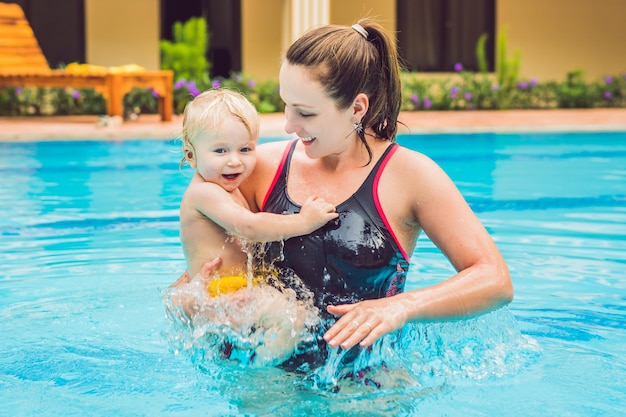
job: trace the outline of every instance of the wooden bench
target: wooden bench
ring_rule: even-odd
[[[173,111],[173,71],[167,70],[128,72],[115,72],[111,71],[88,73],[81,73],[51,69],[30,26],[20,6],[16,4],[0,3],[0,89],[4,87],[16,87],[93,88],[104,96],[107,104],[107,114],[111,116],[123,116],[123,97],[134,88],[152,88],[158,95],[158,110],[162,121],[171,121]]]

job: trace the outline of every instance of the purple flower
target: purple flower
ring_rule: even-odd
[[[459,91],[459,88],[455,86],[451,88],[450,92],[450,96],[453,100],[455,98]]]
[[[248,81],[248,87],[253,88],[255,87],[256,83],[256,81],[252,79]]]
[[[517,87],[524,90],[528,89],[529,85],[528,82],[522,81],[517,83]]]
[[[200,92],[195,83],[196,82],[190,81],[187,84],[187,90],[193,98],[200,94]]]
[[[154,90],[156,89],[151,89],[152,96],[155,98],[159,98],[160,95],[159,95],[158,91]]]
[[[221,87],[221,84],[219,80],[214,80],[212,83],[212,87],[213,89],[217,89]]]
[[[604,94],[604,98],[608,100],[610,100],[612,97],[612,93],[609,91],[605,91]]]
[[[499,91],[500,88],[498,83],[494,83],[496,84],[493,84],[491,89],[493,90],[491,91]]]
[[[194,85],[190,85],[189,87],[188,85],[188,91],[192,97],[195,97],[199,95],[200,93],[199,89]]]
[[[432,103],[430,99],[426,98],[425,97],[423,101],[425,109],[430,109],[432,107]]]
[[[23,91],[21,87],[15,87],[15,91],[16,95],[21,95],[22,91]]]
[[[410,100],[415,106],[419,105],[419,96],[417,94],[413,94],[410,98]]]
[[[187,86],[187,81],[183,79],[181,79],[174,84],[174,88],[177,90],[179,90]]]
[[[533,87],[537,86],[538,84],[538,80],[536,78],[532,78],[530,81],[530,86]]]
[[[611,84],[613,82],[613,78],[610,76],[605,77],[605,80],[604,80],[606,84]]]
[[[462,63],[458,62],[454,65],[454,70],[457,72],[459,72],[463,70],[463,66]]]
[[[80,92],[78,90],[74,90],[71,94],[72,98],[76,100],[78,100],[81,96]]]
[[[468,92],[466,92],[464,96],[467,101],[468,99],[468,101],[472,99],[472,93]]]

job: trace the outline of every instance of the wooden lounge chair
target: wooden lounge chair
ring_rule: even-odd
[[[7,86],[20,87],[93,88],[105,97],[107,105],[107,114],[111,116],[123,116],[123,96],[136,87],[151,88],[158,93],[158,110],[162,121],[171,121],[173,111],[173,72],[169,70],[123,72],[118,71],[78,72],[51,69],[27,20],[21,7],[16,4],[0,3],[0,89]]]

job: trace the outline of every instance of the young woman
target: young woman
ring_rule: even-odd
[[[356,345],[368,346],[387,333],[400,329],[408,322],[456,319],[481,314],[512,301],[513,290],[508,268],[495,244],[451,180],[438,165],[424,155],[394,144],[401,101],[400,71],[397,54],[392,40],[378,23],[364,19],[352,26],[325,26],[308,31],[288,49],[279,74],[280,94],[285,103],[286,131],[299,137],[297,141],[268,143],[257,147],[257,167],[241,188],[252,209],[276,213],[294,213],[299,211],[307,196],[316,195],[336,206],[339,217],[308,235],[287,239],[283,244],[272,244],[267,258],[280,259],[275,265],[298,276],[314,294],[316,305],[327,314],[321,344],[348,349]],[[451,262],[457,273],[439,284],[403,293],[410,258],[421,232],[425,232]]]

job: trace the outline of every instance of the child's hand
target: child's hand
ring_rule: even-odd
[[[200,275],[204,278],[208,278],[214,275],[217,271],[221,265],[222,261],[220,257],[216,257],[212,259],[203,263],[200,273]]]
[[[324,199],[314,196],[307,199],[303,205],[300,213],[304,216],[306,220],[315,229],[314,230],[324,225],[329,221],[338,217],[335,206],[327,202]]]

